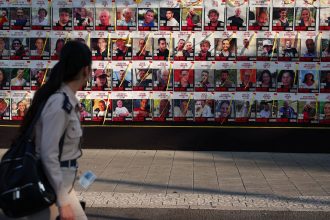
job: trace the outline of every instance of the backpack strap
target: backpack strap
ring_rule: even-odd
[[[66,93],[63,92],[64,98],[65,96],[62,107],[64,110],[65,111],[69,114],[70,114],[73,108],[72,104],[70,103],[69,98]]]
[[[69,98],[65,92],[62,92],[63,96],[64,94],[64,99],[62,107],[67,114],[70,114],[73,108],[72,104],[70,103]],[[60,161],[63,150],[65,134],[66,134],[67,128],[65,128],[65,130],[59,142],[59,157],[58,155],[59,161]]]

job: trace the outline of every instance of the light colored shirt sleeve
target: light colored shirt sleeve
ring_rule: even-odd
[[[60,168],[59,155],[59,143],[62,136],[68,124],[68,114],[62,108],[64,98],[63,94],[55,94],[49,98],[45,106],[41,115],[40,125],[41,129],[40,136],[40,154],[42,162],[45,168],[46,174],[52,186],[56,193],[57,197],[57,202],[59,206],[62,206],[69,203],[69,197],[67,192],[63,185],[63,178],[62,173]]]

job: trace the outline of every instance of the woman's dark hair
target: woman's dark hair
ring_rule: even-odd
[[[3,77],[3,79],[0,83],[0,88],[4,87],[6,83],[6,79],[7,81],[6,76],[4,69],[0,68],[0,72],[2,73]]]
[[[306,73],[308,74],[305,74],[303,81],[303,83],[306,83],[307,79],[307,75],[312,75],[312,82],[314,83],[315,82],[314,77],[315,76],[311,73]]]
[[[61,52],[59,60],[55,65],[52,70],[48,80],[45,84],[41,86],[39,90],[35,94],[30,107],[23,121],[20,131],[21,134],[28,128],[40,107],[46,102],[51,95],[52,95],[61,87],[62,83],[70,82],[75,80],[79,78],[79,74],[82,68],[87,66],[91,66],[92,62],[92,54],[88,46],[84,44],[77,41],[70,41],[65,44]]]
[[[272,85],[272,76],[270,71],[268,70],[263,70],[261,73],[260,78],[259,76],[259,81],[262,82],[263,82],[263,76],[264,74],[268,74],[270,78],[269,87],[273,86]]]

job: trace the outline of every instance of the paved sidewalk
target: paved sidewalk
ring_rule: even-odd
[[[226,219],[243,219],[250,215],[260,217],[250,219],[266,219],[263,215],[267,214],[267,219],[284,219],[330,219],[330,154],[261,153],[229,152],[143,150],[84,150],[84,154],[80,161],[80,171],[91,170],[97,175],[97,179],[89,189],[85,190],[76,183],[76,189],[80,198],[87,202],[87,211],[91,219],[200,219],[198,213],[205,219],[217,219],[221,216]],[[186,210],[199,210],[188,218],[187,214],[177,218],[173,217]],[[212,215],[216,218],[206,218],[207,214],[201,214],[206,211],[214,211]],[[245,213],[242,218],[228,218],[234,213],[240,214]],[[105,217],[116,213],[118,218]],[[150,209],[156,212],[150,213]],[[0,150],[1,155],[4,150]]]

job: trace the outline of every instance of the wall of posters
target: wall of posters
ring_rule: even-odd
[[[9,0],[0,2],[0,121],[22,120],[30,104],[34,94],[48,79],[65,43],[72,40],[78,40],[88,45],[93,53],[92,75],[86,86],[76,94],[81,104],[81,120],[85,123],[110,123],[137,122],[155,124],[171,122],[219,124],[244,124],[248,125],[266,123],[286,125],[297,124],[330,124],[330,2],[321,0],[306,1],[302,0],[279,1],[271,0],[191,0],[187,1],[167,0],[90,0],[84,1],[62,0],[14,1]]]

